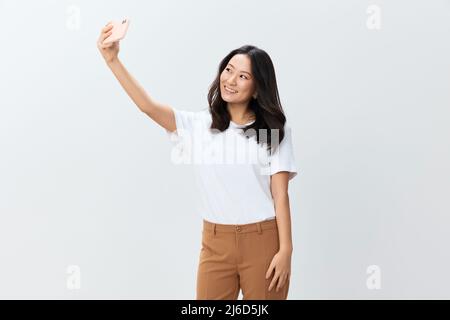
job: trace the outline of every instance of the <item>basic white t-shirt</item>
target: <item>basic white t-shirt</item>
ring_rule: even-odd
[[[270,176],[281,171],[289,171],[289,180],[296,176],[297,172],[292,143],[291,128],[285,123],[285,136],[274,152],[267,151],[265,145],[258,144],[255,136],[248,139],[242,135],[244,125],[239,125],[231,120],[229,128],[222,132],[210,129],[212,118],[208,107],[200,111],[190,111],[173,108],[175,116],[177,129],[172,132],[165,130],[173,144],[171,155],[171,161],[175,164],[192,164],[200,197],[201,208],[200,213],[202,218],[210,222],[224,224],[247,224],[276,218],[274,204],[270,189]]]

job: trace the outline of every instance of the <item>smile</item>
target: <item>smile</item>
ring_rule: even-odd
[[[230,89],[226,86],[225,85],[225,90],[231,93],[237,93],[237,91]]]

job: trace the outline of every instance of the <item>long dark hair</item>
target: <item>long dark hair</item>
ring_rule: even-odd
[[[280,144],[285,135],[284,126],[286,122],[286,118],[280,102],[274,67],[271,59],[265,51],[252,45],[245,45],[230,52],[221,62],[219,66],[217,75],[209,89],[208,96],[208,100],[212,121],[210,129],[216,129],[222,132],[228,128],[230,124],[231,117],[227,108],[227,102],[222,99],[220,92],[220,76],[223,71],[233,56],[237,54],[244,54],[248,55],[251,61],[251,69],[255,80],[257,96],[250,99],[248,107],[255,113],[255,121],[249,125],[242,128],[247,138],[256,134],[257,143],[267,143],[267,148],[270,152],[272,145],[271,137],[273,129],[278,129],[278,135],[279,141],[275,141],[276,145]],[[261,132],[264,136],[264,141],[261,141]],[[255,129],[253,130],[245,131],[249,129]],[[266,129],[261,131],[259,129]]]

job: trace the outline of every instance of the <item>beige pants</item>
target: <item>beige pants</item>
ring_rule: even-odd
[[[289,280],[287,280],[282,288],[276,293],[276,284],[270,292],[268,289],[275,272],[266,280],[265,276],[273,257],[279,251],[279,240],[276,219],[241,225],[234,225],[216,224],[203,220],[202,244],[197,275],[197,300],[218,299],[237,300],[240,288],[242,290],[243,300],[273,300],[286,299],[289,288]]]

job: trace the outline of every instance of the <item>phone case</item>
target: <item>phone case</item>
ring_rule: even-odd
[[[113,26],[111,35],[102,42],[105,44],[107,44],[121,40],[125,37],[130,21],[127,17],[121,21],[116,21],[110,22]]]

